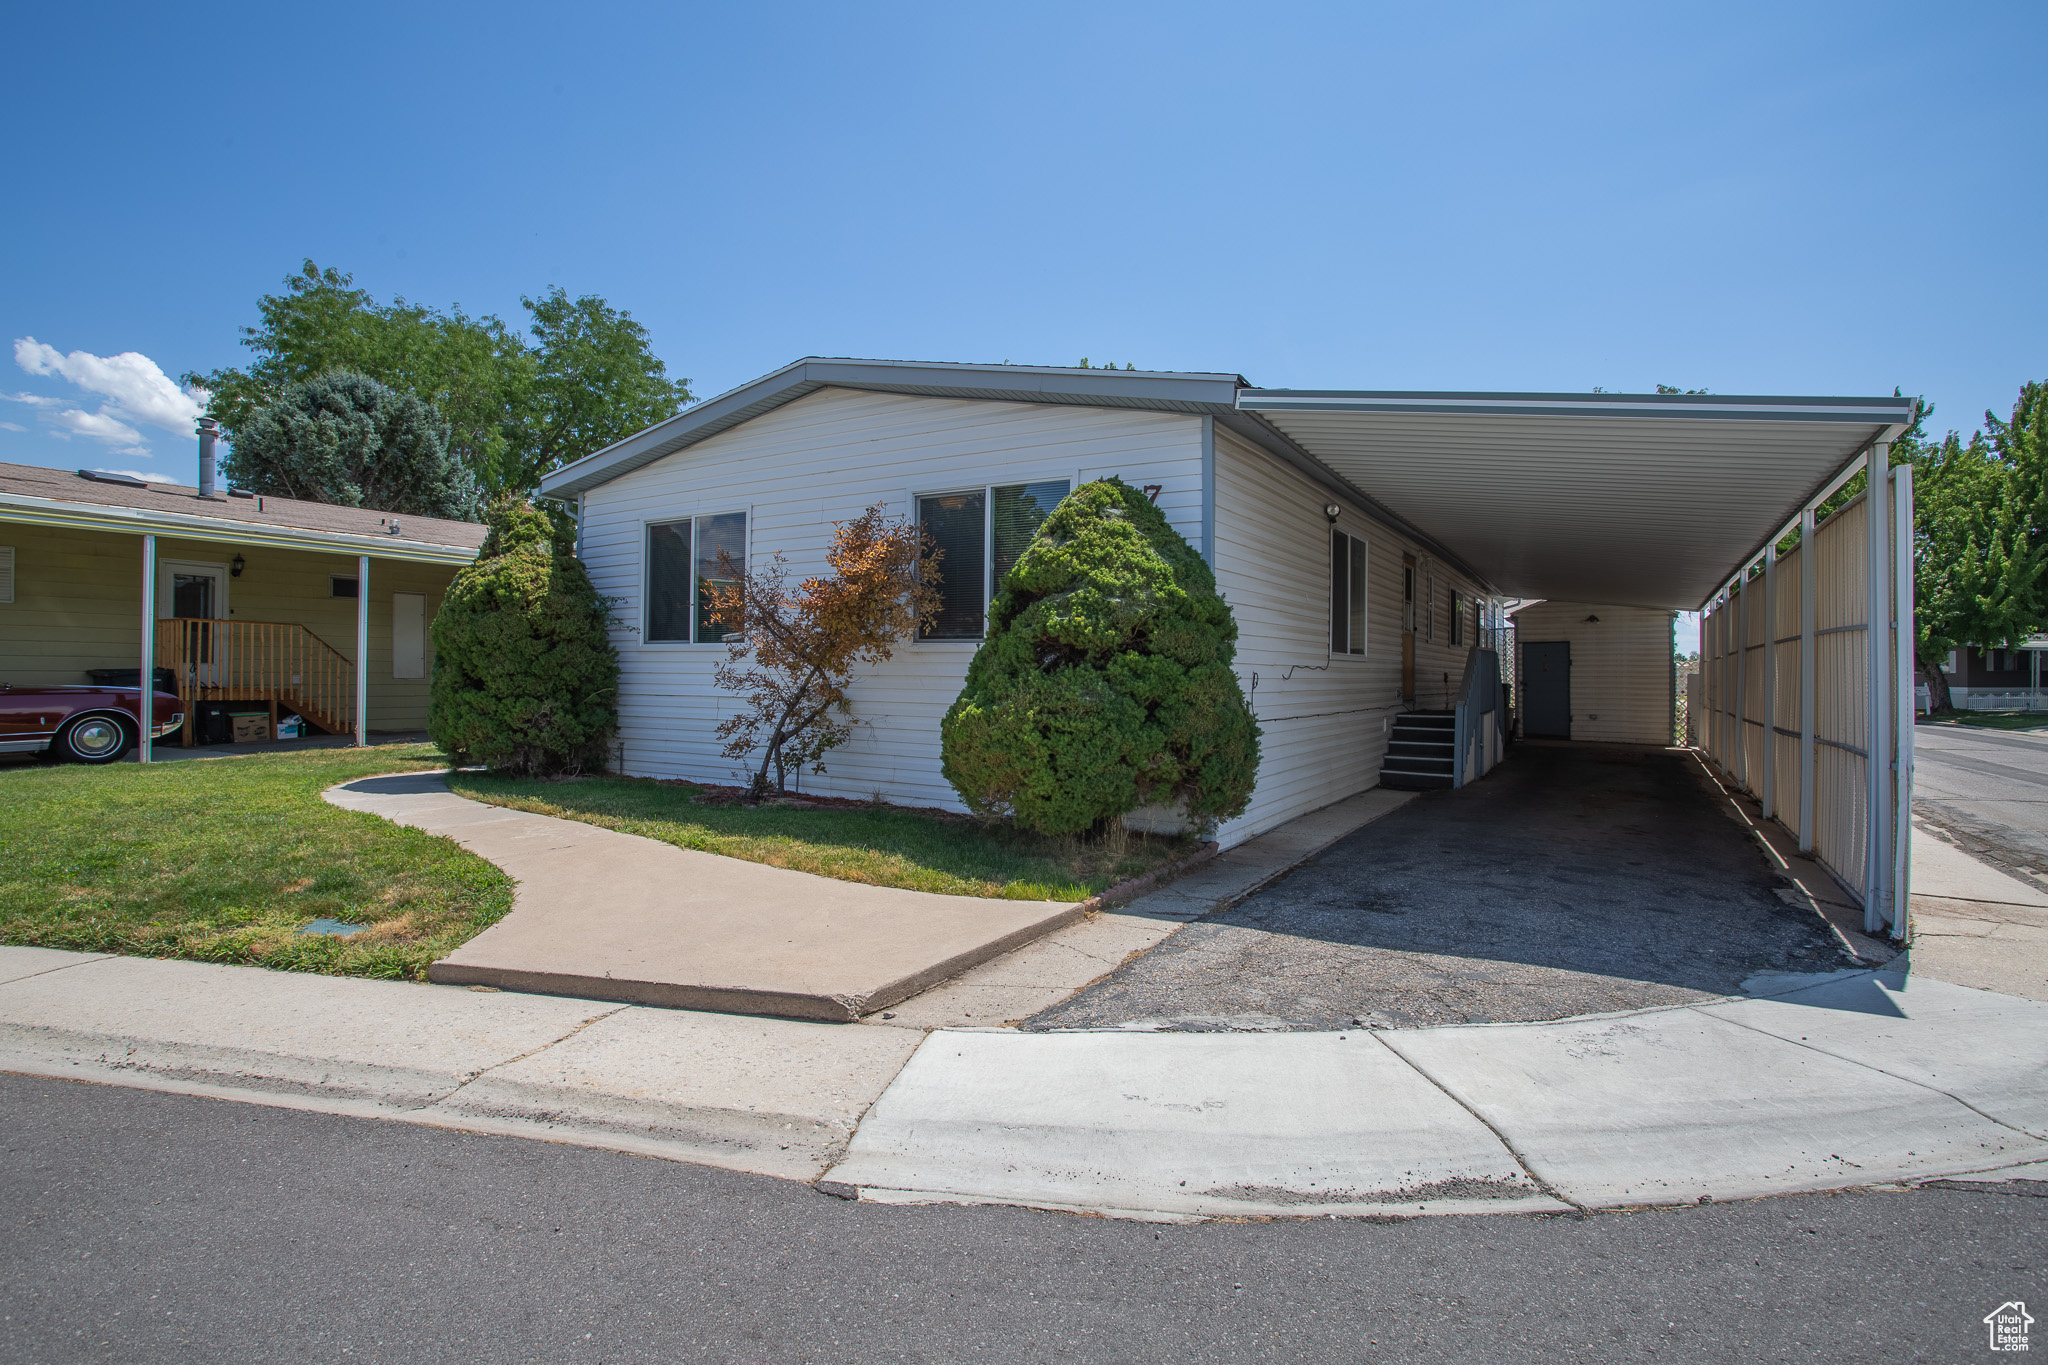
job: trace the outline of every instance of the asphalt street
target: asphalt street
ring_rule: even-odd
[[[1915,816],[1951,834],[1963,849],[2027,880],[2048,886],[2048,734],[2004,732],[1942,723],[1917,726],[1914,747]]]
[[[1581,1217],[1480,1217],[1393,1221],[1261,1221],[1162,1226],[994,1207],[891,1207],[837,1201],[800,1184],[601,1151],[86,1084],[0,1075],[0,1358],[8,1362],[131,1361],[972,1362],[1117,1361],[1964,1360],[1985,1350],[1984,1315],[2013,1299],[2048,1305],[2048,1202],[2029,1186],[1852,1193]]]

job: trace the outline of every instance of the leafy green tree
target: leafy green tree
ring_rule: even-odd
[[[1936,712],[1950,709],[1949,691],[1938,662],[1951,650],[1968,646],[2011,647],[2048,625],[2048,383],[2025,384],[2007,421],[1986,412],[1985,429],[1964,440],[1953,430],[1937,443],[1924,438],[1920,422],[1901,444],[1915,467],[1916,664]]]
[[[385,306],[354,285],[350,275],[306,261],[298,273],[286,277],[284,291],[258,299],[259,326],[243,329],[243,344],[256,354],[246,369],[225,368],[184,378],[211,391],[208,413],[218,420],[231,443],[239,444],[255,412],[274,403],[285,388],[336,369],[363,374],[433,405],[448,425],[448,451],[489,490],[499,487],[498,472],[528,439],[524,429],[525,394],[536,366],[522,340],[495,317],[471,318],[458,309],[445,313],[399,299]]]
[[[469,520],[478,515],[478,497],[473,479],[446,451],[447,426],[429,404],[357,373],[334,369],[309,380],[286,385],[274,401],[250,414],[224,465],[231,484],[265,494],[417,515]]]
[[[243,344],[255,354],[248,366],[183,376],[212,393],[208,411],[235,442],[256,411],[272,403],[284,387],[338,368],[360,373],[433,404],[449,425],[448,449],[488,494],[531,491],[546,471],[664,418],[692,400],[685,381],[669,380],[662,362],[652,355],[645,329],[595,295],[571,300],[560,288],[523,301],[531,317],[532,344],[494,315],[470,317],[457,306],[446,312],[400,299],[382,305],[348,274],[307,260],[278,293],[258,299],[259,325],[243,329]]]
[[[532,319],[534,373],[524,402],[524,420],[530,437],[519,452],[525,464],[507,474],[511,486],[534,487],[545,472],[609,445],[673,415],[692,399],[686,382],[668,379],[664,363],[652,354],[648,331],[629,316],[593,294],[573,299],[557,286],[538,298],[521,298]]]
[[[984,818],[1009,818],[1048,834],[1100,830],[1141,804],[1178,804],[1197,823],[1227,818],[1246,808],[1257,774],[1260,734],[1231,667],[1237,632],[1230,608],[1217,593],[1210,569],[1141,492],[1114,478],[1085,485],[1061,502],[1005,577],[990,609],[988,637],[971,663],[963,691],[942,722],[943,771],[970,808]]]
[[[456,576],[431,629],[435,649],[429,716],[429,733],[459,763],[478,761],[505,773],[532,776],[570,775],[603,766],[617,728],[618,658],[609,637],[610,604],[594,590],[565,525],[524,499],[496,499],[489,513],[490,529],[478,559]]]

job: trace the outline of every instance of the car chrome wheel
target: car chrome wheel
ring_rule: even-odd
[[[120,721],[104,716],[88,716],[72,723],[61,736],[60,747],[67,758],[86,763],[108,763],[120,759],[130,746],[127,729]]]

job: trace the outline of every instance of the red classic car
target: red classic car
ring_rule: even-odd
[[[93,764],[113,763],[123,758],[138,740],[139,688],[135,686],[67,685],[24,687],[0,683],[0,753],[47,752],[58,759]],[[159,739],[177,730],[184,720],[176,694],[154,691],[152,736]]]

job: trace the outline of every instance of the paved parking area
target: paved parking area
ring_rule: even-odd
[[[1694,758],[1683,751],[1525,742],[1489,778],[1460,790],[1431,792],[1336,843],[1280,882],[1224,912],[1197,921],[1077,996],[1028,1020],[1033,1029],[1139,1026],[1185,1030],[1306,1029],[1527,1021],[1686,1002],[1739,992],[1743,980],[1761,970],[1816,972],[1854,965],[1817,917],[1778,898],[1773,871],[1751,838],[1723,810]]]

